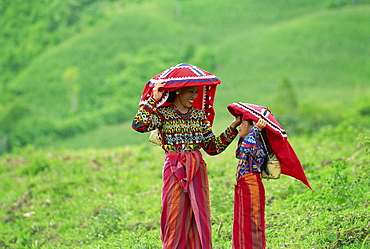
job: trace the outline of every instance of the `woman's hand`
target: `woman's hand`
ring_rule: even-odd
[[[241,116],[237,116],[231,124],[230,127],[235,130],[240,124],[241,124],[242,120]]]
[[[158,90],[160,89],[158,88],[165,87],[163,86],[167,83],[165,83],[164,80],[160,81],[156,83],[155,84],[154,88],[153,89],[153,98],[158,101],[162,98],[163,94],[163,92]]]
[[[257,126],[261,131],[264,127],[265,129],[265,127],[267,123],[264,119],[259,119],[257,123],[256,124]]]

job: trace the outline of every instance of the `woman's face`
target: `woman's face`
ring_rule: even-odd
[[[191,107],[195,99],[197,98],[198,94],[198,87],[196,86],[194,87],[185,87],[180,89],[178,94],[177,97],[178,102],[184,107],[188,108]]]
[[[245,120],[243,120],[239,128],[239,136],[242,137],[246,137],[249,133],[253,126],[249,124],[249,122]]]

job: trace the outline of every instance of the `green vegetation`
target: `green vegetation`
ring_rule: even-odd
[[[238,0],[231,3],[219,1],[178,1],[170,4],[165,1],[134,1],[129,4],[118,1],[55,1],[49,2],[28,3],[20,1],[4,1],[0,21],[3,27],[0,39],[5,55],[1,57],[0,106],[0,154],[30,144],[49,147],[54,146],[64,139],[68,139],[104,126],[116,125],[131,120],[137,107],[138,99],[145,83],[153,76],[165,69],[180,62],[189,62],[216,74],[223,82],[218,88],[218,96],[215,105],[221,123],[230,118],[225,106],[236,101],[241,101],[265,105],[274,110],[279,83],[288,77],[296,94],[297,106],[296,114],[301,122],[295,122],[288,131],[300,133],[316,129],[318,123],[336,123],[350,112],[362,112],[362,108],[369,108],[369,80],[368,39],[369,1],[359,1],[287,1],[283,4],[275,1],[254,2]],[[314,119],[308,118],[316,108],[325,113]],[[287,114],[286,110],[278,108],[276,114]],[[334,115],[326,115],[334,110],[342,110]],[[295,118],[285,117],[289,121]]]
[[[148,144],[144,145],[116,148],[114,149],[90,149],[76,151],[48,152],[29,147],[0,158],[0,173],[2,180],[0,186],[2,192],[0,200],[1,206],[0,245],[5,248],[161,248],[159,233],[160,198],[161,188],[161,167],[164,157],[160,147]],[[305,167],[307,176],[315,192],[312,192],[300,182],[286,176],[276,180],[265,181],[267,202],[266,215],[268,248],[369,248],[370,244],[369,190],[370,132],[364,132],[360,123],[343,122],[335,128],[325,128],[311,136],[294,137],[291,142]],[[235,142],[225,153],[215,157],[206,156],[210,180],[214,248],[230,248],[232,219],[234,171],[236,166],[236,160],[233,156]]]
[[[2,0],[0,6],[0,143],[0,248],[161,248],[159,229],[162,153],[160,148],[147,143],[148,134],[138,134],[131,129],[131,121],[136,112],[140,94],[145,84],[151,77],[173,65],[184,62],[196,65],[217,75],[222,81],[217,90],[214,132],[218,133],[233,120],[225,106],[238,101],[268,106],[287,131],[290,141],[303,165],[314,192],[292,178],[284,176],[278,180],[265,181],[267,196],[267,242],[269,248],[328,248],[362,249],[370,247],[369,189],[370,105],[369,20],[370,0],[324,0],[250,1],[246,0],[224,1],[207,0],[201,1],[133,0],[129,2],[114,0],[63,0],[40,1]],[[214,248],[230,248],[233,198],[233,179],[236,163],[234,142],[224,154],[214,157],[205,156],[210,176]]]

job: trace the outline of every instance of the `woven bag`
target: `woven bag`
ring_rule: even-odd
[[[261,135],[261,136],[264,146],[265,147],[268,159],[267,165],[261,169],[261,178],[268,179],[279,179],[280,177],[281,171],[281,167],[280,162],[275,154],[270,154],[268,150],[262,134]]]
[[[153,143],[160,146],[162,145],[161,140],[158,129],[152,131],[151,130],[150,135],[148,140]]]
[[[262,178],[267,179],[279,179],[280,177],[281,171],[281,167],[280,162],[274,153],[271,157],[269,155],[269,160],[265,168],[263,170],[262,168],[261,176]]]

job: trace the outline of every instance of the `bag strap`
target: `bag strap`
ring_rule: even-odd
[[[265,142],[263,136],[262,131],[261,129],[260,135],[264,146],[266,150],[266,153],[269,159],[270,162],[271,160],[270,155],[268,154],[270,154],[268,150]]]

